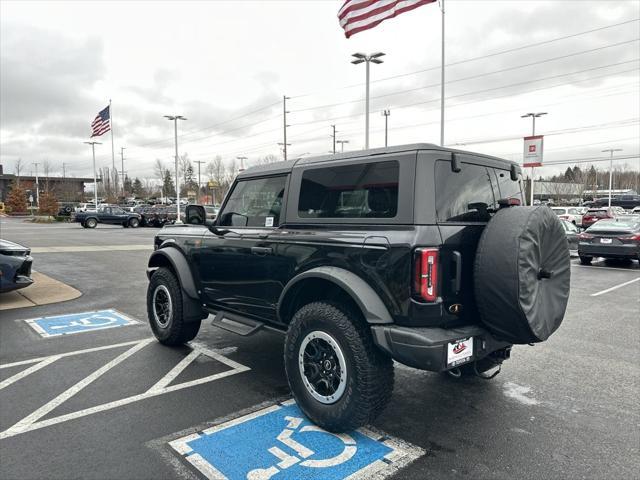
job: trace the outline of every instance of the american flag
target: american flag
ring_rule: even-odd
[[[346,0],[338,13],[339,23],[344,30],[347,38],[359,32],[375,27],[383,21],[426,4],[433,3],[437,0]]]
[[[94,120],[91,125],[92,131],[91,139],[96,136],[100,136],[110,130],[110,105],[101,110],[98,114]]]

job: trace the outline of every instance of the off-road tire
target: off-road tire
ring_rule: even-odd
[[[136,228],[140,225],[140,221],[136,218],[130,218],[128,222],[128,226],[132,228]]]
[[[185,322],[183,314],[182,291],[178,280],[172,272],[166,268],[162,267],[156,270],[150,280],[147,292],[147,309],[148,317],[152,332],[160,343],[171,346],[183,344],[195,338],[200,328],[201,320]],[[164,286],[168,292],[171,300],[171,316],[166,325],[161,325],[157,320],[154,313],[153,303],[154,299],[154,293],[160,286]]]
[[[92,218],[88,218],[90,219],[85,220],[84,225],[85,223],[86,228],[92,228],[90,229],[96,228],[97,224],[98,223],[96,219]]]
[[[592,263],[593,257],[589,256],[579,256],[580,262],[583,265],[589,265]]]
[[[391,359],[375,347],[369,328],[360,316],[343,305],[325,301],[320,301],[305,305],[296,312],[289,326],[286,336],[284,358],[288,382],[299,407],[314,423],[331,432],[346,432],[367,424],[374,420],[384,409],[392,396],[394,377],[393,363]],[[305,337],[313,331],[319,331],[327,334],[337,342],[345,358],[347,376],[345,389],[339,399],[330,404],[322,403],[313,397],[303,382],[298,359],[300,347]]]
[[[85,223],[86,222],[81,222],[81,226],[86,229],[87,228],[88,228]]]

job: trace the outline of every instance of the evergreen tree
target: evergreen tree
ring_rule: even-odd
[[[572,171],[571,167],[567,167],[567,168],[564,175],[564,180],[568,182],[574,181],[573,180],[573,169]]]
[[[124,183],[124,187],[125,195],[128,193],[131,194],[133,190],[132,181],[128,175],[125,175]]]
[[[175,197],[176,195],[175,185],[169,169],[165,170],[163,182],[163,192],[165,196]]]
[[[133,182],[132,185],[132,191],[134,196],[137,197],[143,197],[144,195],[144,188],[142,183],[139,178],[136,177]]]
[[[12,184],[6,200],[6,205],[8,213],[19,214],[26,214],[28,206],[26,191],[25,189],[21,187],[18,183],[14,182]]]

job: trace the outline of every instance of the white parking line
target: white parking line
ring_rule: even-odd
[[[43,360],[36,364],[16,374],[1,382],[0,383],[0,390],[1,390],[29,375],[41,369],[58,360],[61,356],[53,356]]]
[[[590,295],[592,296],[590,297],[596,297],[612,291],[617,289],[639,281],[640,281],[640,277],[639,277],[632,280],[619,284],[607,289],[598,292]]]
[[[130,345],[135,345],[73,386],[8,429],[0,433],[0,440],[31,431],[112,409],[149,398],[195,386],[210,382],[250,370],[250,368],[223,356],[207,348],[199,346],[193,346],[193,351],[183,359],[146,392],[96,406],[39,421],[42,417],[75,395],[84,388],[121,362],[153,341],[153,337],[146,339],[65,353],[2,365],[0,368],[5,368],[32,363],[37,364],[3,382],[9,382],[7,386],[54,362],[60,358]],[[232,368],[229,370],[201,378],[169,386],[172,381],[192,362],[201,354],[205,355]]]
[[[153,250],[153,246],[150,242],[149,244],[114,245],[91,245],[69,246],[32,247],[31,252],[32,254],[45,253],[70,253],[93,252],[125,251],[149,250]]]

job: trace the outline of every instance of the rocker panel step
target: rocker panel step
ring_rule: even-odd
[[[244,336],[248,336],[258,331],[264,324],[260,322],[235,314],[219,311],[215,316],[211,324],[230,332]]]

